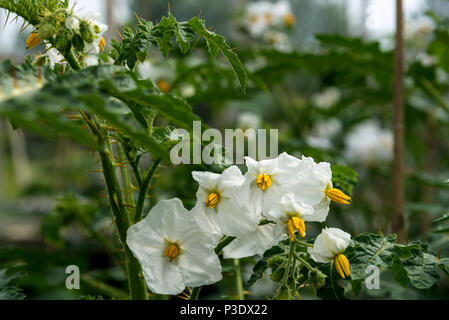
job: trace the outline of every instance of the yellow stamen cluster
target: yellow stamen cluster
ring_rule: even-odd
[[[249,18],[250,23],[255,24],[257,23],[259,19],[257,15],[251,15]]]
[[[166,80],[162,79],[158,79],[160,80],[157,80],[156,84],[160,90],[164,93],[168,93],[170,89],[170,85],[169,84]]]
[[[28,49],[30,50],[37,46],[41,41],[41,39],[38,34],[38,32],[34,31],[36,32],[32,32],[26,41],[26,49]]]
[[[325,192],[326,196],[331,200],[338,203],[343,204],[350,204],[351,198],[345,194],[340,190],[335,188],[330,188],[330,187],[325,190]]]
[[[271,22],[273,17],[271,13],[265,13],[264,17],[266,22],[269,23]]]
[[[106,46],[106,42],[103,36],[100,40],[99,45],[100,52],[103,52]]]
[[[272,183],[271,177],[269,175],[263,174],[259,174],[256,181],[257,186],[264,191],[270,187]]]
[[[175,244],[170,244],[166,249],[163,255],[164,257],[168,257],[169,258],[169,262],[172,262],[179,254],[179,246]]]
[[[212,209],[216,207],[219,202],[220,198],[219,194],[215,192],[213,192],[206,198],[205,202],[205,206],[210,208]]]
[[[350,275],[350,267],[348,259],[343,254],[339,254],[334,258],[335,267],[340,276],[344,279],[348,276]]]
[[[299,233],[302,238],[306,237],[305,236],[305,224],[303,220],[298,217],[295,216],[290,218],[287,224],[287,227],[289,235],[290,240],[292,243],[295,239],[295,228]]]
[[[284,23],[289,27],[291,27],[296,23],[296,19],[294,15],[292,13],[288,13],[284,15],[283,18]]]

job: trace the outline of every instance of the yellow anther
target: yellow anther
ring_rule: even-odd
[[[350,204],[351,198],[345,194],[340,190],[335,188],[331,188],[329,187],[324,191],[326,196],[331,200],[338,203],[343,204]]]
[[[287,228],[289,235],[290,241],[293,242],[294,242],[295,238],[295,231],[294,224],[292,220],[293,219],[290,219],[287,224]]]
[[[99,45],[100,52],[103,52],[106,46],[106,42],[103,36],[100,40]]]
[[[283,18],[284,23],[288,26],[291,27],[296,23],[296,19],[294,15],[292,13],[288,13],[284,15]]]
[[[295,216],[290,218],[287,224],[287,228],[288,230],[290,241],[293,242],[295,238],[295,230],[297,230],[302,238],[306,237],[305,236],[305,224],[303,220],[298,217]]]
[[[257,15],[250,15],[249,20],[252,24],[256,24],[257,23],[259,19]]]
[[[259,174],[256,181],[257,186],[264,191],[270,187],[272,183],[271,177],[269,175],[263,174]]]
[[[343,254],[339,254],[334,258],[335,267],[340,276],[344,279],[348,276],[350,275],[350,267],[348,259]]]
[[[163,255],[164,257],[168,257],[169,258],[169,262],[173,261],[179,254],[179,249],[178,245],[174,244],[170,244],[166,249]]]
[[[211,209],[215,208],[218,203],[219,203],[220,197],[218,193],[214,192],[213,192],[206,198],[205,202],[205,206],[211,208]]]
[[[168,93],[170,91],[170,87],[169,83],[165,80],[164,79],[160,79],[158,80],[157,80],[156,84],[160,90],[164,93]]]
[[[41,41],[41,39],[38,34],[38,32],[34,31],[36,32],[32,32],[26,41],[26,49],[28,49],[30,50],[37,46]]]
[[[265,13],[264,17],[266,22],[269,23],[272,21],[273,15],[270,13]]]

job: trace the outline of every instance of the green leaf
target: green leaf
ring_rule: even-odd
[[[419,251],[414,252],[413,256],[403,262],[403,266],[412,285],[419,289],[426,289],[432,287],[439,278],[439,277],[436,271],[437,263],[436,257],[430,254],[417,250]]]
[[[260,279],[262,278],[263,274],[266,270],[268,267],[268,260],[273,257],[280,254],[285,252],[285,250],[279,246],[275,246],[265,252],[262,259],[257,262],[253,269],[253,272],[250,278],[245,284],[244,286],[245,290],[249,289],[252,285]]]
[[[375,234],[363,233],[354,238],[353,239],[355,253],[352,252],[351,248],[347,248],[351,269],[351,278],[355,280],[361,279],[365,279],[367,275],[365,271],[368,266],[371,265],[388,268],[393,262],[393,256],[396,236],[394,235],[385,238],[382,234]]]
[[[226,58],[232,67],[235,74],[239,81],[241,87],[244,92],[246,91],[246,87],[247,75],[246,71],[242,64],[237,55],[229,46],[226,41],[224,37],[213,32],[208,30],[205,25],[205,19],[196,17],[191,19],[188,23],[192,30],[204,38],[206,41],[211,55],[217,56],[220,51]]]
[[[11,284],[11,281],[22,277],[26,274],[23,272],[18,272],[10,274],[7,274],[7,269],[0,269],[0,300],[24,300],[25,296],[17,286]]]
[[[449,213],[447,213],[445,214],[441,217],[434,220],[433,221],[434,223],[438,223],[442,222],[449,221]]]
[[[335,188],[337,188],[341,190],[348,195],[352,196],[353,192],[353,187],[357,186],[357,181],[358,174],[353,170],[348,167],[340,165],[331,165],[332,175],[332,182]]]

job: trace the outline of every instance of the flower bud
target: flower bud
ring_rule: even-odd
[[[55,32],[55,27],[53,24],[46,22],[47,23],[40,24],[38,33],[40,38],[46,40],[50,40],[53,36]]]
[[[83,52],[85,48],[85,44],[83,40],[79,34],[76,34],[73,38],[73,42],[72,42],[74,47],[76,51],[81,52]]]
[[[91,26],[86,21],[82,21],[80,25],[80,33],[82,40],[88,43],[92,43],[94,40],[94,35]]]
[[[58,36],[56,40],[55,47],[59,52],[65,52],[69,44],[69,42],[66,34],[61,34],[63,35],[58,35]]]

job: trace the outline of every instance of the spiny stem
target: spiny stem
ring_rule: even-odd
[[[283,281],[281,286],[284,287],[286,286],[291,265],[293,257],[294,257],[295,246],[295,242],[290,242],[290,246],[289,255],[287,263],[287,266],[284,275]]]
[[[122,291],[122,290],[115,288],[101,281],[95,279],[88,274],[83,274],[80,278],[81,282],[96,292],[109,297],[112,298],[116,298],[122,300],[127,300],[130,298],[129,297],[126,292]]]
[[[75,57],[74,56],[72,51],[70,50],[64,54],[64,57],[67,62],[71,67],[74,70],[81,70],[81,67],[79,63]]]
[[[154,159],[153,163],[145,179],[139,192],[138,201],[136,206],[136,210],[134,218],[134,223],[137,223],[141,218],[144,205],[147,192],[150,185],[153,177],[161,161],[161,159]]]
[[[301,262],[305,267],[311,271],[315,271],[315,269],[304,259],[299,255],[298,256],[295,252],[294,255],[295,259]]]
[[[237,294],[239,300],[243,300],[245,299],[244,296],[243,286],[241,270],[240,263],[238,259],[234,259],[235,275],[236,286]]]
[[[201,287],[195,287],[197,288],[193,288],[191,295],[190,293],[190,299],[188,300],[198,300],[200,291],[201,289]]]
[[[105,181],[107,187],[108,195],[116,226],[120,240],[124,249],[127,260],[127,265],[128,281],[131,299],[142,300],[146,300],[148,297],[145,282],[140,276],[141,272],[141,267],[129,248],[126,244],[127,231],[130,225],[129,217],[125,207],[124,208],[122,195],[115,169],[110,158],[110,144],[108,150],[108,140],[101,133],[98,128],[100,127],[95,118],[91,117],[84,113],[82,113],[86,120],[93,134],[97,136],[97,150],[100,155]]]

